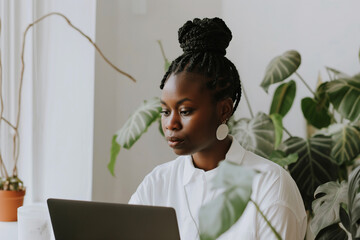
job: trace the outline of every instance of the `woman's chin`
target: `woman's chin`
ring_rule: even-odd
[[[174,148],[173,149],[174,153],[177,155],[190,155],[191,153],[190,151],[186,149]]]

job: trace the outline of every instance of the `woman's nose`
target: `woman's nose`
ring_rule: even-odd
[[[180,130],[182,128],[180,120],[180,118],[179,114],[173,112],[169,117],[167,117],[165,125],[166,129],[171,130]]]

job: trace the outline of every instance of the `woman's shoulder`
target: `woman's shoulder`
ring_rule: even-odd
[[[170,178],[183,172],[185,161],[190,157],[185,155],[183,156],[179,156],[175,159],[165,163],[159,165],[154,168],[145,178],[149,180],[158,180],[160,179],[165,180]]]

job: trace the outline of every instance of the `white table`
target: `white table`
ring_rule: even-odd
[[[0,239],[9,240],[17,240],[18,238],[17,226],[17,222],[0,222]]]

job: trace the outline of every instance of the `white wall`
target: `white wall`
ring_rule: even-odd
[[[34,49],[34,68],[36,73],[33,79],[34,112],[33,119],[33,185],[27,189],[33,193],[33,201],[43,201],[49,197],[80,199],[91,199],[92,183],[92,161],[94,98],[94,73],[95,53],[94,49],[87,40],[68,26],[64,19],[57,16],[52,16],[37,25]],[[95,12],[96,0],[86,0],[75,1],[67,0],[57,1],[37,0],[35,8],[35,17],[37,18],[51,11],[57,11],[62,13],[70,19],[73,24],[94,39],[96,17]]]
[[[314,90],[315,89],[319,71],[324,81],[329,80],[324,67],[329,66],[350,74],[354,74],[360,71],[358,55],[360,44],[360,16],[358,12],[360,8],[360,1],[354,0],[349,1],[321,0],[314,1],[310,0],[299,1],[277,0],[267,1],[223,0],[223,16],[233,33],[234,37],[228,51],[229,56],[238,68],[243,83],[249,96],[253,111],[270,111],[271,98],[259,87],[263,78],[266,66],[272,58],[290,49],[296,49],[302,55],[302,63],[298,72]],[[301,98],[312,95],[299,80],[294,76],[297,83],[297,94],[293,108],[284,119],[284,125],[294,135],[305,137],[306,131],[300,104]],[[244,100],[239,107],[238,115],[249,117],[249,112]],[[275,86],[271,86],[269,92],[274,93]]]
[[[109,57],[122,69],[130,73],[139,81],[135,84],[128,79],[110,69],[100,58],[96,55],[95,108],[93,196],[94,200],[121,202],[127,202],[134,191],[145,175],[151,171],[158,164],[171,160],[176,157],[159,134],[157,124],[151,127],[130,151],[121,148],[115,171],[116,178],[112,177],[106,167],[110,157],[110,149],[112,136],[124,123],[129,116],[143,100],[160,95],[159,85],[164,73],[162,56],[156,41],[161,38],[167,55],[170,61],[182,53],[177,40],[177,31],[188,19],[221,16],[221,1],[215,0],[185,0],[181,1],[171,0],[154,0],[140,1],[129,0],[113,1],[97,1],[97,26],[96,41]],[[134,2],[146,3],[146,13],[138,15],[134,9]]]

